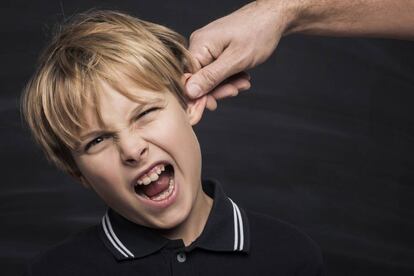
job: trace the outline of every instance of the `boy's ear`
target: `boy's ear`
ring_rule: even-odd
[[[187,101],[187,107],[186,111],[189,121],[192,126],[196,125],[201,119],[204,111],[206,107],[207,99],[207,95],[205,95],[201,97],[196,99],[191,99]],[[184,87],[185,87],[187,81],[190,77],[193,74],[187,73],[186,72],[183,76],[182,82]]]

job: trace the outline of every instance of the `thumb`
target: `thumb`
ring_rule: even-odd
[[[202,68],[191,76],[186,85],[187,91],[190,97],[195,98],[199,97],[208,93],[224,80],[233,75],[243,70],[243,68],[239,68],[234,62],[235,58],[233,58],[231,54],[228,53],[231,51],[224,51],[216,60]]]

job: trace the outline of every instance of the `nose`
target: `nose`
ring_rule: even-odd
[[[139,163],[144,159],[145,159],[148,153],[148,142],[138,135],[134,135],[130,132],[126,132],[123,136],[119,138],[117,142],[121,160],[125,165],[130,166],[134,166]]]

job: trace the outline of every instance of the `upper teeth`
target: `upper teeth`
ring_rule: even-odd
[[[165,166],[163,164],[155,166],[151,171],[143,175],[137,180],[137,184],[142,185],[148,185],[153,181],[154,181],[158,180],[159,176],[161,173],[161,172],[165,170]]]

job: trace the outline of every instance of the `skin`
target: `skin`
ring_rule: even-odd
[[[189,49],[200,69],[187,81],[187,90],[190,97],[195,98],[205,95],[209,96],[207,108],[214,111],[217,107],[217,100],[228,97],[235,96],[241,91],[250,88],[250,78],[246,78],[245,71],[266,61],[276,48],[282,36],[297,33],[313,35],[338,36],[357,36],[408,39],[414,39],[414,1],[408,0],[263,0],[259,0],[250,3],[230,14],[214,21],[191,34]]]
[[[88,124],[80,136],[85,136],[79,150],[72,153],[81,172],[84,185],[92,189],[112,208],[129,220],[135,223],[159,230],[161,234],[170,239],[183,239],[185,244],[189,244],[199,236],[205,224],[212,205],[212,199],[205,194],[201,187],[201,153],[198,141],[192,127],[197,124],[201,117],[206,104],[206,96],[189,102],[186,111],[182,108],[177,99],[171,92],[156,92],[141,89],[125,82],[128,89],[132,89],[148,100],[156,99],[156,103],[146,106],[135,114],[131,112],[138,106],[142,105],[127,98],[103,82],[104,92],[100,98],[100,108],[105,129],[100,128],[94,112],[91,108],[86,108],[85,115]],[[156,208],[142,202],[131,184],[140,172],[148,168],[153,163],[162,160],[167,161],[173,165],[175,182],[179,187],[177,197],[173,204],[165,208]],[[153,107],[158,108],[142,116],[143,112]],[[93,145],[86,151],[85,146],[92,141]],[[96,134],[86,135],[91,132]]]

